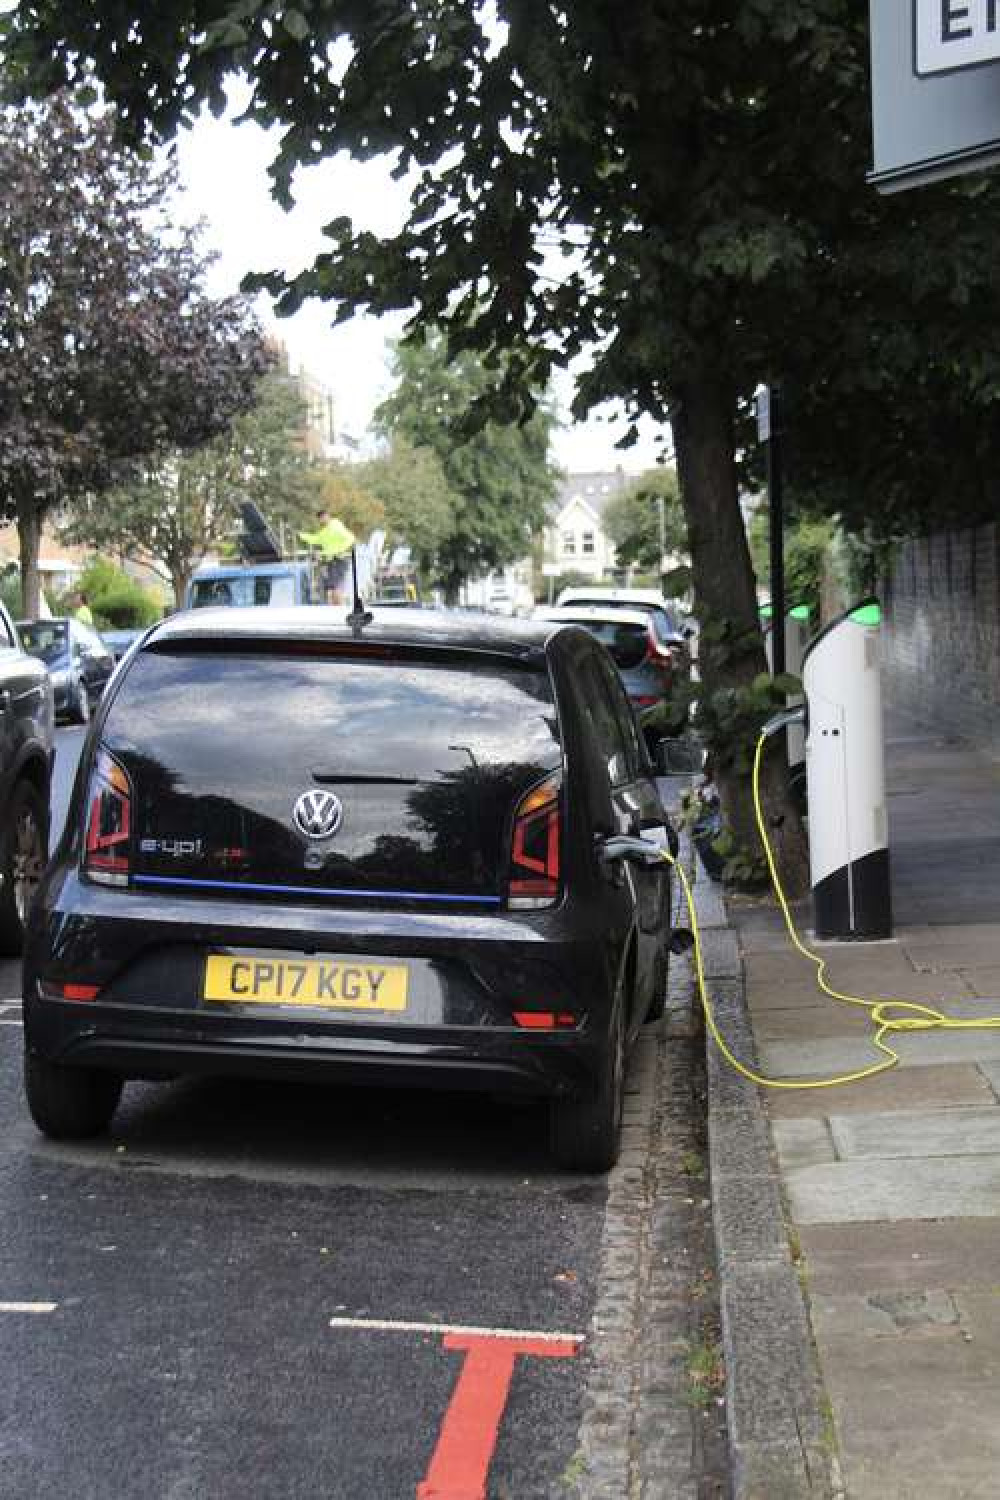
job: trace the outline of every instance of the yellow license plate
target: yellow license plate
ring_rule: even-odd
[[[252,1004],[398,1013],[406,1010],[408,974],[406,965],[379,965],[350,959],[310,960],[273,959],[256,956],[236,957],[212,955],[207,960],[204,985],[204,1001],[228,1004]]]

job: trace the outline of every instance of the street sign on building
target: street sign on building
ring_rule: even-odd
[[[897,191],[1000,163],[1000,0],[870,0],[874,164],[869,180],[882,192]]]
[[[919,76],[969,68],[1000,60],[1000,28],[998,24],[997,0],[914,0],[915,68]]]

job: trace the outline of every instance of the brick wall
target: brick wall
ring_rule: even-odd
[[[887,703],[909,710],[931,726],[1000,749],[1000,524],[989,525],[909,540],[899,548],[889,577],[883,581],[882,598],[885,612],[883,689]]]

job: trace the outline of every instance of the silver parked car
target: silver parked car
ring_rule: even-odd
[[[619,671],[629,699],[637,711],[652,708],[669,696],[675,683],[676,656],[659,638],[653,621],[647,611],[626,609],[615,604],[567,604],[536,612],[536,617],[584,627],[606,647]]]

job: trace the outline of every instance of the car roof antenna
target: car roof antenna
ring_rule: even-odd
[[[346,616],[346,622],[351,628],[355,638],[360,638],[364,627],[373,622],[374,617],[370,611],[366,610],[359,591],[358,582],[356,547],[351,547],[351,560],[353,595],[353,604],[352,611]]]

